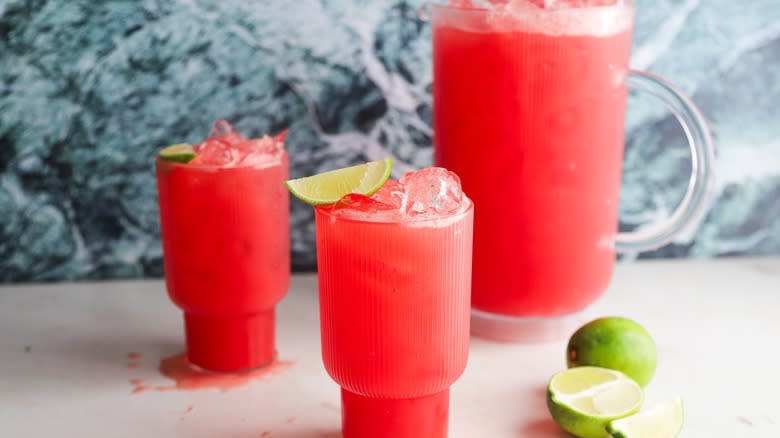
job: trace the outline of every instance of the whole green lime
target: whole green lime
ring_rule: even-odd
[[[643,388],[651,379],[656,369],[657,355],[655,342],[641,325],[631,319],[619,317],[606,317],[594,320],[581,327],[571,336],[567,348],[567,363],[569,368],[584,366],[594,366],[617,370],[634,379]]]

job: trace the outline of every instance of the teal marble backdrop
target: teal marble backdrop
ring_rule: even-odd
[[[152,159],[159,148],[170,143],[203,139],[215,118],[226,118],[250,136],[290,128],[288,139],[293,177],[393,154],[399,171],[431,164],[431,67],[430,26],[417,17],[418,1],[382,0],[0,0],[0,282],[162,276],[158,215]],[[639,257],[710,257],[740,254],[780,254],[780,32],[780,3],[776,0],[639,0],[633,66],[664,75],[694,97],[711,122],[718,149],[718,178],[714,203],[700,229],[667,247]],[[690,163],[681,132],[671,115],[650,101],[632,97],[621,209],[621,228],[630,229],[666,215],[681,199]],[[313,269],[315,263],[312,213],[307,206],[292,202],[292,266],[298,270]]]

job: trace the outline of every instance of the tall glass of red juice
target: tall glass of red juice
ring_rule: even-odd
[[[616,251],[642,251],[665,245],[680,232],[695,226],[702,218],[712,181],[713,147],[705,122],[692,102],[660,78],[628,69],[635,6],[628,0],[543,1],[529,0],[493,1],[494,7],[478,7],[466,0],[458,0],[455,4],[432,7],[433,38],[435,163],[459,173],[465,190],[475,202],[472,333],[504,341],[541,341],[565,337],[578,322],[576,314],[603,294],[610,281]],[[624,122],[628,85],[658,97],[670,107],[684,127],[691,145],[693,169],[687,194],[677,211],[665,222],[633,234],[618,234],[617,223],[624,142]]]
[[[275,306],[286,294],[289,284],[289,195],[283,185],[288,176],[287,156],[281,138],[246,139],[222,122],[217,122],[212,135],[195,149],[198,154],[194,160],[184,164],[158,159],[156,164],[166,285],[172,301],[183,310],[188,358],[192,364],[210,371],[236,371],[256,368],[270,363],[275,358]]]
[[[442,169],[429,168],[404,176],[400,182],[390,181],[374,196],[349,195],[334,206],[319,207],[315,209],[323,360],[327,372],[342,388],[342,421],[344,438],[443,438],[447,436],[450,387],[464,371],[468,354],[473,210],[471,202],[461,194],[457,176]]]

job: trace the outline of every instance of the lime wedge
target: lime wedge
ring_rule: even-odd
[[[611,422],[608,427],[608,431],[616,438],[673,438],[677,437],[681,430],[683,425],[683,404],[681,396],[677,398],[645,410],[639,413]]]
[[[182,143],[169,146],[161,150],[159,154],[160,158],[170,161],[181,163],[187,163],[197,156],[191,144]]]
[[[548,385],[547,402],[548,408],[555,422],[569,433],[582,438],[603,438],[608,435],[607,426],[610,422],[636,413],[641,407],[644,397],[642,390],[636,382],[621,372],[597,367],[584,366],[561,371],[552,377]]]
[[[313,205],[325,205],[334,203],[347,194],[354,193],[369,196],[379,190],[389,177],[392,166],[391,157],[386,159],[330,171],[307,177],[286,181],[285,185],[294,196],[304,202]]]

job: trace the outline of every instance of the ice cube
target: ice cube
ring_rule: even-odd
[[[366,221],[397,221],[401,219],[401,210],[392,204],[388,204],[367,196],[360,194],[352,193],[344,196],[330,208],[333,215]]]
[[[283,141],[286,131],[275,137],[265,136],[258,139],[248,139],[232,128],[230,124],[224,120],[216,120],[208,137],[202,144],[194,146],[197,157],[190,163],[212,165],[226,167],[259,165],[278,159],[284,149]]]
[[[453,7],[466,8],[483,7],[483,5],[493,3],[489,0],[450,0],[449,6]]]
[[[200,144],[193,147],[197,155],[191,164],[204,164],[222,166],[231,166],[237,164],[242,157],[241,151],[235,146],[238,144],[246,140],[246,139],[233,129],[227,121],[219,119],[213,125],[209,137]]]
[[[231,144],[219,138],[210,138],[199,145],[195,145],[194,149],[197,155],[195,159],[190,162],[193,164],[204,164],[222,166],[227,166],[234,165],[240,157],[239,151],[234,148]]]
[[[618,4],[622,2],[622,0],[514,0],[514,3],[524,3],[529,2],[540,8],[556,10],[560,9],[581,8],[586,7],[609,6]]]
[[[386,204],[391,205],[400,210],[405,206],[406,200],[406,195],[404,187],[398,180],[388,180],[372,197],[373,199]]]
[[[460,210],[463,198],[463,194],[459,177],[454,173],[443,168],[431,167],[414,172],[410,172],[403,176],[400,181],[405,190],[406,196],[406,204],[404,210],[407,215],[411,217],[420,216],[424,218],[432,218],[454,214]]]
[[[277,158],[283,149],[283,141],[279,138],[283,138],[284,133],[276,137],[264,136],[258,139],[247,140],[238,145],[241,151],[242,157],[239,163],[241,165],[259,165]]]
[[[461,211],[464,201],[459,176],[443,168],[426,168],[419,171],[407,173],[400,181],[389,180],[375,193],[370,197],[359,194],[349,194],[343,197],[339,201],[329,208],[334,216],[347,217],[355,220],[381,222],[396,222],[413,221],[439,218],[449,216]]]
[[[513,30],[518,29],[524,32],[532,31],[552,35],[581,35],[610,36],[630,29],[633,22],[634,8],[628,0],[511,0],[504,3],[497,3],[491,9],[488,21],[495,28],[501,30]]]
[[[218,138],[230,144],[236,144],[246,140],[240,133],[233,129],[233,127],[225,120],[219,119],[214,122],[210,133],[209,138]]]

